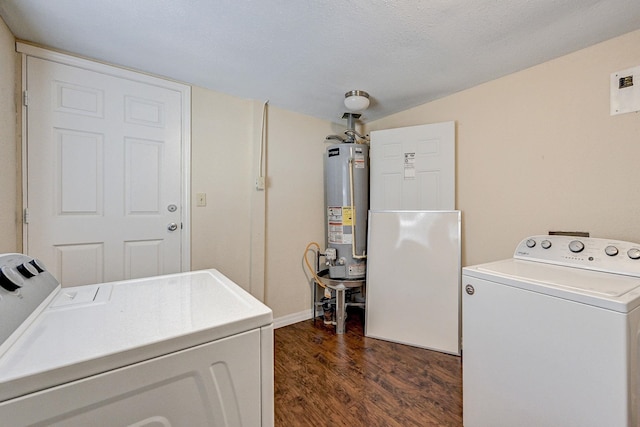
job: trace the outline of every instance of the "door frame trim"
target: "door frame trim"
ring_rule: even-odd
[[[181,170],[181,202],[182,206],[181,219],[182,226],[181,233],[181,271],[185,272],[191,269],[191,254],[190,247],[191,225],[190,221],[191,167],[191,86],[178,82],[101,62],[51,50],[21,42],[16,42],[16,51],[22,55],[22,94],[27,90],[26,72],[26,61],[29,56],[47,60],[134,81],[173,90],[181,94],[182,111]],[[25,223],[24,213],[27,208],[28,193],[27,170],[27,109],[24,102],[22,102],[21,137],[22,189],[22,249],[23,253],[28,253],[28,227]]]

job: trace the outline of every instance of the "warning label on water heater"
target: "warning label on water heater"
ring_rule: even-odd
[[[350,206],[343,207],[328,207],[327,215],[328,221],[328,242],[336,244],[351,244],[352,242],[351,226],[353,223],[352,210]]]
[[[346,207],[342,207],[342,222],[343,226],[352,226],[353,224],[353,211],[351,207],[349,206],[344,206]]]

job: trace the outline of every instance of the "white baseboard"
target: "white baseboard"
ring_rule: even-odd
[[[274,327],[275,329],[290,325],[301,321],[308,320],[312,318],[312,309],[308,309],[297,313],[294,313],[280,317],[274,319]]]

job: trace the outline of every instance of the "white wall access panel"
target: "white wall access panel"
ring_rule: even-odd
[[[371,132],[370,165],[370,210],[455,210],[455,122],[440,123],[375,131]]]
[[[368,261],[367,268],[367,302],[365,335],[371,337],[459,355],[460,349],[461,215],[459,211],[369,211]]]

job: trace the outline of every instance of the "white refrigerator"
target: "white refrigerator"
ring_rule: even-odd
[[[407,211],[371,210],[368,219],[368,254],[367,267],[365,336],[460,355],[460,326],[461,234],[461,211]]]

